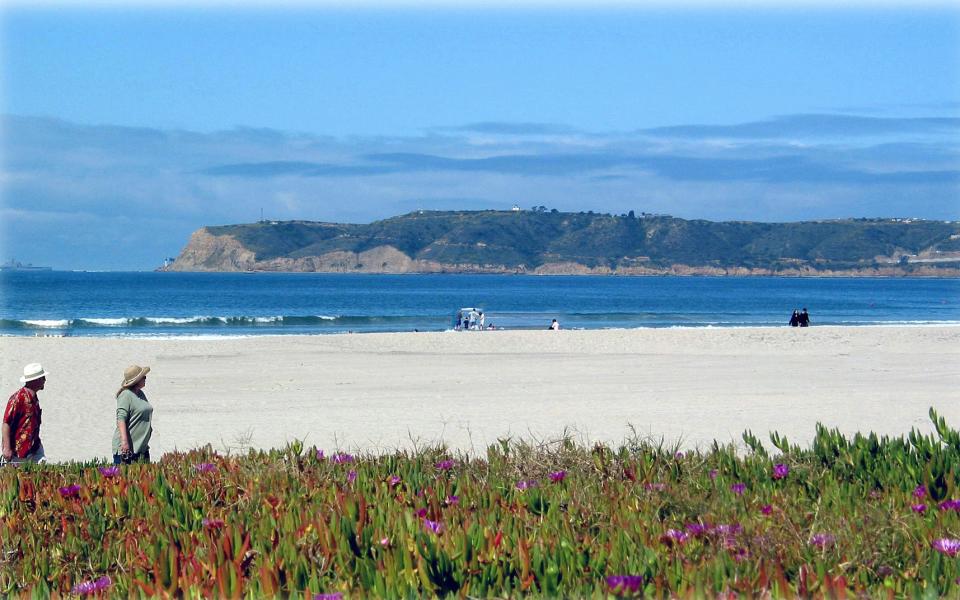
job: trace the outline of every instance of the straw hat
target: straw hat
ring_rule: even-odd
[[[43,368],[40,363],[32,363],[25,366],[23,370],[23,375],[20,379],[20,383],[25,383],[42,378],[47,376],[48,374]]]
[[[141,367],[137,365],[131,365],[124,370],[124,378],[120,388],[126,388],[132,386],[141,380],[150,371],[150,367]]]

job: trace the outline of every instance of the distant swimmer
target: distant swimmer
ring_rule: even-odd
[[[800,315],[799,310],[795,309],[792,314],[789,321],[789,325],[792,327],[798,327],[800,322]]]
[[[552,322],[549,327],[549,330],[553,330],[555,331],[560,329],[559,323],[558,323],[557,319],[553,319]]]

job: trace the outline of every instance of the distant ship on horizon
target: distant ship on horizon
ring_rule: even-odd
[[[36,266],[30,263],[24,264],[12,259],[6,263],[0,265],[0,271],[51,271],[53,267],[45,266]]]

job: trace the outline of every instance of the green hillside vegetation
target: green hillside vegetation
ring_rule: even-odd
[[[802,264],[817,268],[854,268],[872,265],[877,256],[893,257],[938,251],[951,253],[960,250],[960,224],[941,221],[882,219],[859,219],[789,223],[719,222],[680,219],[668,216],[565,213],[542,209],[530,211],[420,211],[367,224],[341,224],[298,221],[207,227],[213,235],[231,235],[262,260],[316,256],[336,251],[360,252],[382,246],[392,246],[412,258],[447,264],[498,265],[531,269],[548,263],[573,262],[592,267],[644,266],[662,267],[674,264],[723,267],[772,268]]]

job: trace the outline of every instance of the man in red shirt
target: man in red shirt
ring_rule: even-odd
[[[19,463],[28,461],[37,462],[45,462],[44,450],[40,438],[41,411],[37,393],[44,388],[47,374],[39,363],[31,363],[24,368],[24,373],[20,380],[24,385],[8,399],[3,418],[2,429],[2,452],[3,462]]]

